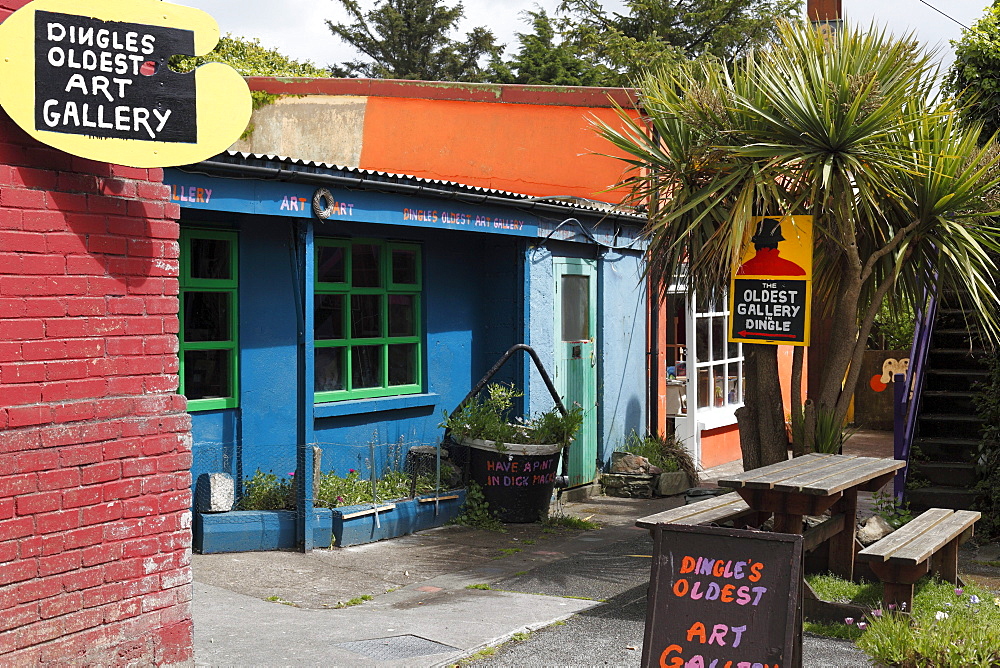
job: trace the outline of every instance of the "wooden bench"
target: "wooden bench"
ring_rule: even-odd
[[[887,536],[857,553],[857,559],[867,562],[875,574],[884,584],[884,603],[899,605],[901,610],[908,611],[912,609],[914,583],[927,573],[936,573],[943,579],[958,585],[958,546],[971,536],[974,523],[981,517],[981,513],[973,511],[932,508]]]
[[[753,513],[748,504],[737,494],[727,493],[690,504],[644,517],[636,520],[636,526],[653,531],[657,526],[667,524],[695,525],[708,524],[716,524],[741,518]]]

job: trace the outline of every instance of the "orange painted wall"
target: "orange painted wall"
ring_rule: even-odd
[[[701,465],[705,468],[709,468],[743,458],[740,446],[740,439],[737,425],[733,425],[703,431],[701,437]]]
[[[365,114],[364,139],[360,168],[407,174],[538,196],[570,195],[616,203],[621,202],[622,192],[600,192],[619,181],[626,165],[615,159],[593,154],[597,152],[610,153],[613,147],[597,135],[589,120],[595,116],[611,124],[618,120],[614,109],[549,105],[496,103],[387,97],[369,97]]]
[[[781,385],[783,408],[786,415],[790,415],[791,407],[791,375],[794,346],[783,345],[778,347],[778,366]],[[804,355],[803,365],[802,386],[802,396],[805,397],[806,393],[806,381],[808,377],[808,355]]]

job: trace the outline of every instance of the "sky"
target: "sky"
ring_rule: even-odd
[[[176,3],[204,9],[218,21],[222,33],[259,38],[262,44],[296,60],[310,60],[319,67],[356,58],[352,49],[330,33],[325,21],[346,22],[347,16],[337,0],[284,0],[280,3],[273,0],[176,0]],[[865,25],[874,22],[897,34],[912,32],[926,45],[939,48],[942,65],[947,66],[952,59],[949,41],[961,38],[962,27],[958,23],[970,26],[982,15],[991,0],[842,0],[844,19]],[[481,24],[492,30],[500,43],[508,44],[507,55],[516,49],[515,33],[530,31],[521,16],[524,11],[539,7],[553,13],[560,0],[463,0],[465,18],[461,26],[463,32]],[[608,0],[604,4],[607,9],[621,8],[621,0]],[[373,6],[375,0],[358,0],[365,11]],[[938,8],[951,19],[936,11],[931,6]],[[449,5],[455,4],[455,0],[444,0]]]

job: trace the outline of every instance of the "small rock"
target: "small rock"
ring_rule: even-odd
[[[645,474],[649,473],[650,464],[647,458],[631,454],[625,454],[612,463],[611,472],[625,474]]]
[[[857,539],[862,545],[867,546],[882,538],[892,532],[893,528],[879,515],[874,515],[864,522],[862,526],[857,532]]]

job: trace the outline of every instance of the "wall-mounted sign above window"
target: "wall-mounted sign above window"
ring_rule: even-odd
[[[156,0],[110,0],[83,2],[73,0],[34,0],[0,23],[0,103],[15,122],[35,139],[71,154],[100,161],[138,167],[160,167],[194,163],[225,150],[239,138],[249,121],[251,105],[247,84],[235,70],[219,63],[209,63],[187,73],[174,72],[167,64],[171,55],[204,55],[218,43],[219,31],[215,20],[203,11]]]

